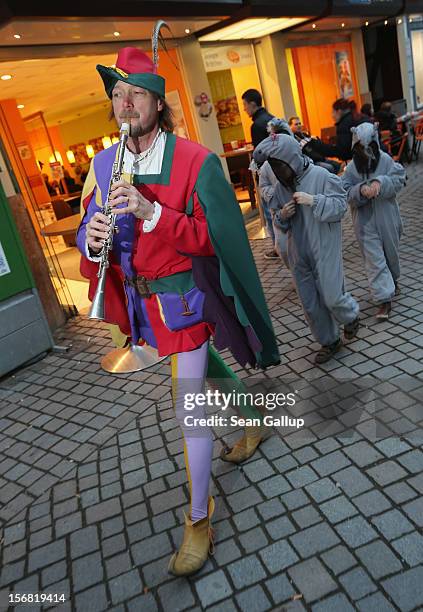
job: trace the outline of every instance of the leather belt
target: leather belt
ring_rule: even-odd
[[[132,278],[126,277],[127,284],[136,289],[141,298],[150,298],[153,292],[150,285],[150,281],[143,276],[136,276]]]

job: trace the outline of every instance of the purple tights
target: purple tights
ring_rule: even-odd
[[[196,404],[193,394],[204,393],[205,380],[208,363],[208,340],[196,350],[171,355],[173,399],[176,417],[183,431],[185,461],[191,493],[191,520],[195,522],[207,516],[209,486],[213,448],[213,440],[211,429],[207,426],[192,425],[193,419],[206,417],[205,408]],[[190,410],[185,406],[187,397],[190,402]],[[190,417],[190,424],[185,421],[186,417]]]

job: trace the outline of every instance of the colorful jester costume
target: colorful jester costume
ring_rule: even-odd
[[[125,154],[123,179],[132,184],[156,207],[153,221],[143,221],[130,214],[119,215],[105,291],[106,299],[105,307],[106,321],[116,325],[135,342],[144,341],[158,349],[159,355],[172,355],[173,398],[176,416],[183,429],[186,464],[191,493],[191,512],[187,519],[183,546],[171,561],[170,570],[177,574],[189,574],[199,569],[206,559],[209,542],[209,521],[214,505],[208,494],[212,454],[212,435],[209,428],[188,428],[183,426],[185,393],[202,393],[208,369],[215,377],[228,378],[231,374],[215,352],[208,347],[211,335],[217,350],[229,348],[240,365],[264,368],[279,363],[279,356],[271,323],[238,203],[225,177],[218,157],[200,145],[160,130],[150,155],[143,151],[142,160],[128,150]],[[117,144],[97,154],[93,160],[84,188],[82,201],[84,214],[77,236],[77,243],[82,255],[81,271],[90,281],[89,297],[95,295],[97,265],[95,257],[91,257],[86,244],[86,224],[106,200]],[[121,49],[114,68],[98,67],[109,97],[118,79],[164,96],[164,80],[156,74],[156,66],[145,54],[134,48]],[[205,416],[204,408],[196,405],[195,416]]]

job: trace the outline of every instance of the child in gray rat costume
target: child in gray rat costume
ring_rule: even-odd
[[[380,150],[377,125],[364,123],[352,129],[353,135],[352,147],[353,158],[346,169],[342,179],[351,211],[355,232],[362,254],[372,297],[378,308],[376,315],[378,319],[387,319],[391,310],[391,302],[394,295],[399,293],[398,281],[400,276],[399,245],[402,229],[402,222],[396,196],[405,183],[405,169],[387,154]]]
[[[303,153],[297,141],[290,136],[279,134],[273,134],[257,146],[253,155],[257,164],[261,165],[267,160],[278,180],[271,203],[277,203],[279,208],[274,219],[288,235],[288,254],[289,264],[304,311],[314,337],[322,345],[314,361],[319,364],[328,361],[342,346],[338,324],[344,324],[344,336],[350,340],[356,335],[359,325],[359,306],[352,296],[344,290],[341,222],[347,207],[346,196],[340,178],[323,168],[313,165]]]

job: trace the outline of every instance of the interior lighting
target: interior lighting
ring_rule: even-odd
[[[72,150],[68,150],[66,153],[66,154],[68,161],[70,164],[74,164],[76,160],[75,161],[75,156]]]
[[[190,33],[190,29],[188,28],[186,28],[185,31],[186,34],[189,34]]]
[[[316,25],[314,22],[312,25],[313,30],[314,29],[316,29]]]
[[[63,162],[60,152],[56,151],[55,150],[55,154],[50,156],[49,161],[49,163],[52,163],[59,162],[62,166]]]
[[[117,136],[113,136],[111,140],[112,144],[115,144],[119,142],[119,138]]]
[[[14,34],[14,38],[16,39],[20,39],[21,37],[21,35],[19,34]]]
[[[114,31],[113,34],[115,37],[119,37],[120,36],[120,32],[118,31]]]
[[[343,28],[345,27],[345,23],[343,21],[341,24],[342,29]]]
[[[398,20],[398,21],[399,26],[402,22],[402,20],[400,17]]]
[[[24,105],[22,104],[18,104],[17,107],[19,109],[23,109],[24,107]]]
[[[88,144],[87,146],[86,144],[86,152],[88,156],[90,159],[94,157],[94,150],[92,145]]]
[[[199,37],[199,42],[250,39],[256,38],[268,35],[273,33],[290,27],[305,22],[308,18],[248,18],[219,29]]]
[[[365,23],[365,26],[368,26],[369,24],[369,23],[367,20]]]
[[[388,20],[385,20],[384,23],[385,26],[388,25]]]
[[[1,80],[5,80],[3,81],[10,80],[12,77],[12,75],[8,74],[1,75]]]
[[[112,146],[112,141],[110,137],[109,136],[105,136],[102,138],[102,142],[104,149],[110,148],[108,147]]]

